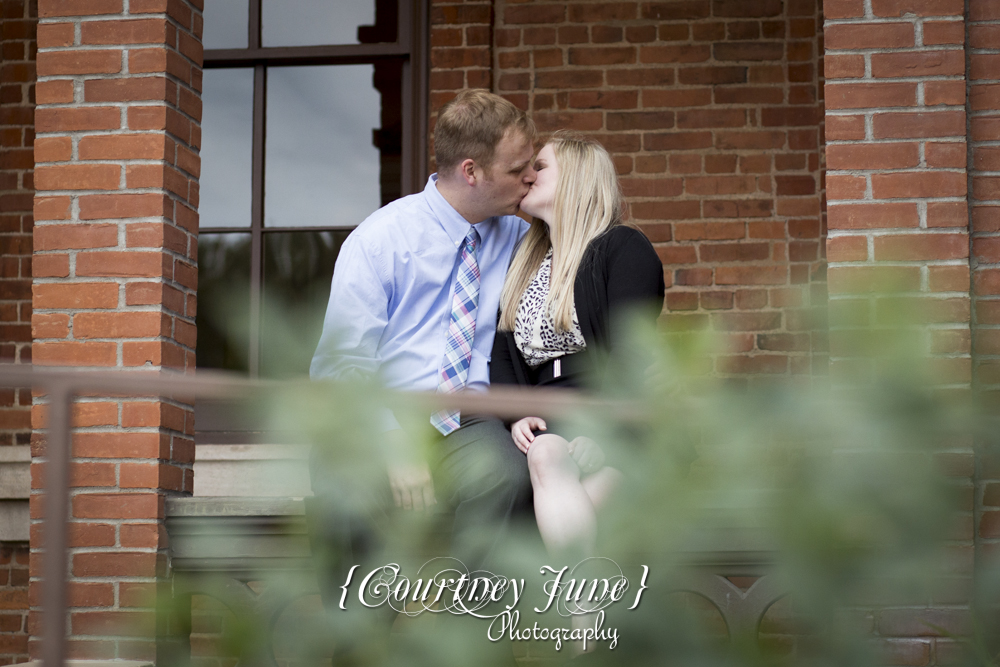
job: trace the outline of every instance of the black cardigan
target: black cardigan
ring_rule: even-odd
[[[574,300],[582,334],[587,345],[586,350],[574,354],[574,368],[586,368],[590,372],[601,372],[607,354],[614,351],[616,341],[613,320],[625,307],[646,306],[654,321],[661,311],[665,290],[662,263],[652,245],[643,233],[631,227],[617,225],[592,241],[586,249],[574,282]],[[497,330],[489,367],[491,383],[502,384],[533,385],[530,368],[517,348],[513,333]]]

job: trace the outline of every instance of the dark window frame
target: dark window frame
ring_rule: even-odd
[[[266,127],[266,72],[268,67],[319,65],[373,64],[386,59],[402,61],[402,158],[401,191],[403,196],[422,190],[427,177],[428,122],[429,0],[398,0],[398,24],[395,42],[360,44],[282,47],[263,47],[261,40],[263,0],[249,0],[248,47],[236,49],[205,49],[203,69],[254,68],[251,216],[249,227],[199,227],[199,233],[250,233],[251,243],[248,373],[251,378],[259,377],[261,358],[261,320],[263,273],[264,233],[348,231],[355,226],[264,227],[264,183]]]

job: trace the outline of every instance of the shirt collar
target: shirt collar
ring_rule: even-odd
[[[439,191],[436,185],[437,179],[437,173],[430,176],[424,190],[424,194],[429,205],[443,229],[456,248],[460,246],[469,233],[470,223],[452,207]],[[496,226],[495,221],[499,218],[491,217],[474,225],[480,235],[481,243],[486,242],[492,231]]]

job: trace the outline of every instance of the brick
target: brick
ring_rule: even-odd
[[[33,363],[41,365],[74,366],[115,366],[117,358],[117,347],[115,343],[95,342],[35,342],[32,346],[32,355]]]
[[[68,137],[41,137],[34,140],[34,159],[36,163],[67,161],[72,158],[72,140]]]
[[[75,40],[75,27],[74,23],[68,22],[63,23],[44,23],[37,26],[37,44],[38,48],[56,48],[72,46]]]
[[[837,174],[828,174],[826,181],[827,193],[830,200],[843,200],[860,199],[864,198],[867,186],[865,177]]]
[[[733,61],[781,61],[784,55],[784,45],[780,42],[753,41],[755,42],[724,42],[713,44],[712,51],[715,59],[720,62]]]
[[[83,108],[41,108],[36,111],[35,118],[36,132],[68,132],[118,129],[121,124],[121,113],[118,108],[110,107],[87,107]]]
[[[964,81],[930,81],[924,83],[924,97],[926,106],[946,105],[957,106],[964,105],[966,96],[966,85]]]
[[[154,43],[167,43],[168,22],[161,19],[140,19],[134,20],[86,21],[81,23],[81,44],[106,45]]]
[[[900,172],[872,175],[872,196],[877,199],[912,197],[958,197],[965,196],[967,188],[966,174],[960,172],[926,171],[917,172]]]
[[[861,140],[865,138],[865,118],[861,116],[826,115],[826,138],[829,140]]]
[[[565,6],[555,5],[531,5],[529,6],[507,6],[503,12],[503,19],[505,24],[556,24],[561,23],[565,20],[566,12]]]
[[[751,18],[778,16],[782,14],[782,0],[712,0],[712,15],[716,17]]]
[[[969,222],[968,207],[966,202],[927,202],[927,225],[929,228],[940,227],[968,227]]]
[[[124,548],[154,548],[162,546],[166,542],[163,529],[156,524],[124,524],[121,528],[121,543]],[[150,585],[131,584],[122,581],[119,585],[122,599],[121,606],[154,606],[155,599],[153,595],[154,591]]]
[[[160,277],[169,276],[169,258],[154,252],[99,252],[82,253],[77,257],[76,272],[77,276],[124,277]]]
[[[923,43],[925,46],[938,45],[960,45],[964,44],[965,38],[965,26],[963,21],[925,21],[923,27]]]
[[[109,247],[117,245],[117,227],[112,225],[44,225],[35,227],[34,234],[34,248],[40,251],[56,249]]]
[[[913,14],[920,17],[935,16],[964,16],[964,0],[872,0],[872,11],[876,17],[903,17],[907,14]]]
[[[625,64],[630,64],[636,62],[636,50],[633,46],[626,47],[572,47],[569,51],[569,64],[577,66],[585,66]]]
[[[861,18],[865,15],[864,8],[864,0],[824,0],[823,9],[824,17],[828,19]]]
[[[35,90],[35,95],[37,104],[60,104],[72,102],[74,99],[74,88],[73,81],[69,80],[51,80],[36,83]]]
[[[826,243],[827,261],[834,262],[865,261],[868,259],[868,248],[867,237],[859,236],[844,237],[840,236],[828,238]]]
[[[123,194],[109,195],[88,195],[79,197],[80,220],[158,217],[171,217],[173,205],[169,197],[163,194]]]
[[[747,124],[747,112],[742,109],[708,109],[704,110],[682,110],[676,112],[677,127],[681,129],[695,129],[723,127],[727,128],[742,127]]]
[[[967,163],[967,155],[965,142],[952,142],[944,143],[928,142],[925,146],[925,158],[928,167],[964,169]]]
[[[156,312],[135,312],[107,313],[92,312],[76,314],[73,319],[73,325],[74,337],[79,339],[96,338],[136,338],[162,336],[169,335],[169,320],[160,313]]]
[[[59,51],[47,51],[38,54],[37,67],[38,77],[84,74],[106,74],[120,72],[122,63],[122,50],[88,50],[74,49]]]
[[[45,255],[35,255],[32,259],[31,265],[31,270],[32,277],[68,277],[69,273],[69,257],[65,254],[49,254]]]
[[[32,286],[33,300],[35,309],[77,309],[100,308],[115,308],[118,304],[118,285],[110,283],[88,283],[54,284],[41,283]]]
[[[828,168],[834,170],[878,170],[908,168],[918,166],[920,162],[919,145],[915,143],[893,143],[871,144],[856,143],[854,144],[828,145],[826,151]]]
[[[915,228],[919,226],[920,220],[917,204],[913,203],[865,203],[846,205],[830,205],[828,213],[828,224],[831,229],[863,229],[896,228],[904,227]]]
[[[739,266],[735,267],[719,267],[716,271],[716,285],[752,285],[775,284],[785,284],[787,280],[788,268],[783,266]]]
[[[686,20],[704,18],[708,17],[710,12],[710,5],[709,0],[673,0],[669,2],[642,2],[641,13],[642,18],[667,21],[676,20]]]
[[[173,104],[177,98],[177,85],[163,77],[155,76],[148,77],[134,77],[115,79],[97,79],[84,81],[84,101],[89,102],[120,102],[143,101],[166,101]]]
[[[33,203],[33,216],[36,221],[61,220],[65,220],[70,218],[70,211],[71,199],[67,196],[35,196]]]
[[[965,136],[965,111],[940,111],[938,112],[912,113],[901,112],[897,113],[877,113],[873,119],[873,133],[875,138],[909,138]]]
[[[849,24],[835,24],[827,26],[824,30],[824,42],[827,50],[836,50],[847,49],[851,50],[900,48],[911,47],[915,46],[914,24],[907,22],[905,23]]]
[[[642,63],[692,63],[708,61],[711,57],[711,50],[708,45],[700,44],[690,44],[686,45],[652,46],[640,47],[639,58]]]
[[[968,236],[964,233],[942,234],[921,233],[917,234],[882,236],[877,236],[874,240],[874,261],[904,261],[966,259],[969,255]]]
[[[39,18],[47,18],[69,16],[82,16],[108,14],[120,14],[123,10],[122,0],[48,0],[39,7]]]
[[[917,83],[900,82],[902,83],[828,83],[825,88],[826,104],[828,109],[850,109],[916,106]]]
[[[699,249],[700,260],[704,262],[743,262],[770,259],[770,245],[766,243],[724,243],[722,244],[702,244]]]
[[[154,519],[162,517],[162,502],[156,493],[88,493],[75,495],[72,499],[72,516],[78,518],[123,519],[150,518]],[[74,561],[74,571],[76,571],[76,561]]]
[[[630,206],[632,217],[638,220],[682,220],[700,217],[700,201],[665,201],[643,202],[633,202]]]
[[[151,611],[86,611],[71,614],[71,623],[72,631],[75,636],[85,636],[90,635],[103,637],[116,636],[153,637],[155,632],[155,613]]]
[[[707,66],[703,67],[687,67],[680,69],[678,75],[680,83],[688,85],[709,85],[743,83],[748,82],[748,71],[746,67],[734,66]]]
[[[54,166],[42,166],[35,169],[35,183],[38,190],[113,190],[119,188],[121,168],[114,164],[70,164]]]
[[[829,267],[828,274],[828,282],[830,294],[860,294],[874,292],[911,291],[918,289],[920,285],[920,267],[877,266],[879,267],[864,266],[852,267],[842,266]]]
[[[638,91],[572,91],[568,96],[570,108],[594,109],[598,108],[607,109],[635,109],[638,102]]]
[[[683,107],[704,106],[712,103],[712,89],[708,88],[701,89],[665,90],[642,90],[643,106],[647,108],[654,107]]]
[[[65,314],[45,314],[33,313],[32,318],[32,337],[36,339],[53,338],[58,339],[62,339],[67,337],[69,333],[69,316]]]
[[[871,56],[871,65],[872,75],[877,78],[908,77],[939,76],[954,76],[965,75],[965,61],[964,52],[960,50],[948,50],[946,51],[919,51],[904,53],[876,53]]]

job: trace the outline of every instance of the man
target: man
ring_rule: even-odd
[[[430,391],[485,390],[489,384],[489,362],[501,289],[513,250],[528,226],[516,213],[535,176],[532,164],[535,129],[529,117],[506,100],[483,90],[465,91],[440,111],[435,130],[435,156],[439,167],[422,192],[398,200],[371,214],[344,242],[337,262],[324,327],[311,367],[312,378],[341,378],[378,376],[388,388]],[[449,481],[447,497],[437,498],[430,466],[407,447],[407,437],[393,417],[387,414],[384,439],[394,445],[395,457],[388,465],[388,480],[396,506],[419,511],[440,500],[454,508],[453,551],[471,570],[483,567],[502,538],[511,513],[531,489],[525,458],[513,445],[509,433],[498,419],[443,411],[428,418],[441,435],[435,471]]]

